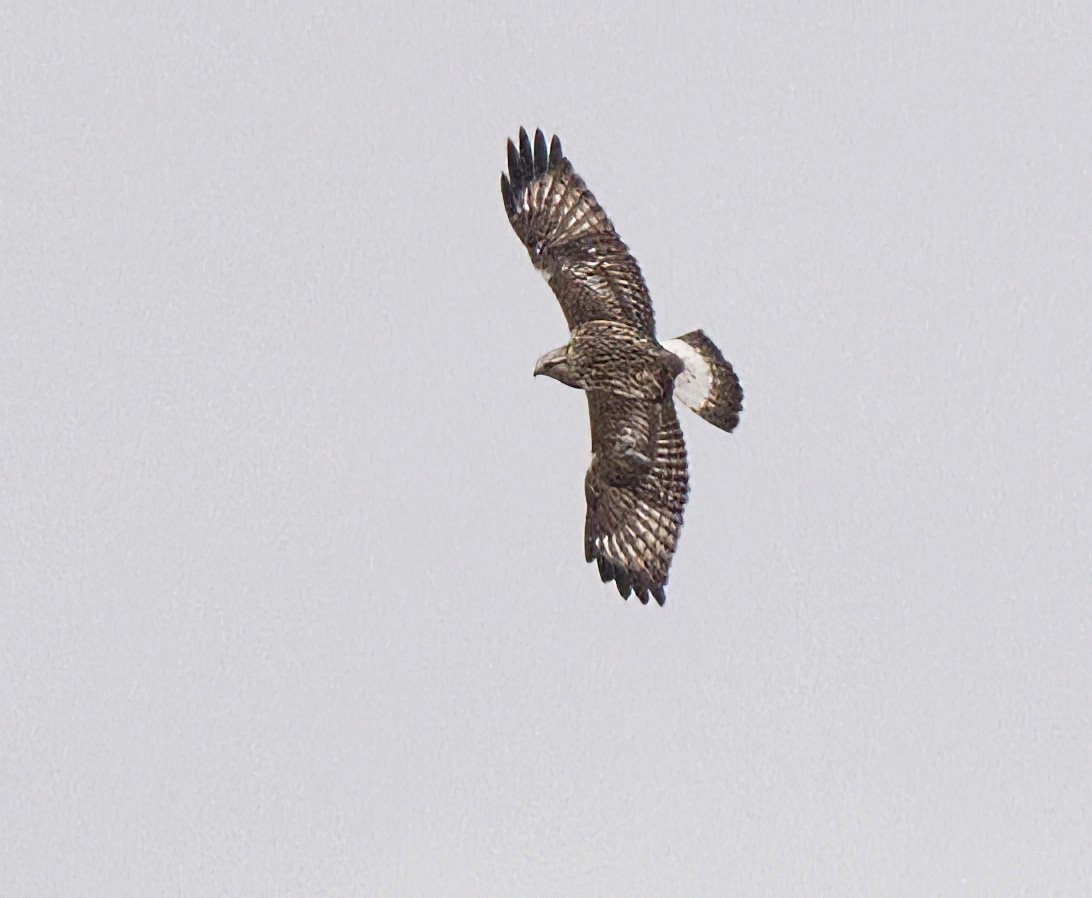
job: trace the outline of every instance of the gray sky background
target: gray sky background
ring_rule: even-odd
[[[305,3],[243,12],[226,4],[0,10],[0,890],[5,894],[691,895],[696,894],[1087,894],[1092,882],[1092,362],[1092,13],[1088,4],[774,4],[730,11],[717,4],[607,11],[566,1],[542,6]],[[738,368],[747,397],[741,427],[729,437],[684,411],[693,493],[664,609],[623,602],[582,560],[583,475],[589,456],[585,402],[575,391],[530,375],[536,357],[568,338],[559,308],[509,228],[498,193],[506,140],[523,124],[555,132],[645,269],[663,338],[703,326]]]

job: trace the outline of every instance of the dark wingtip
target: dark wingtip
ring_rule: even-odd
[[[507,214],[511,217],[514,215],[514,200],[512,194],[511,187],[507,175],[502,173],[500,180],[500,184],[502,197]]]
[[[549,151],[549,164],[552,166],[560,165],[563,158],[561,143],[556,134],[552,138]]]
[[[533,171],[533,157],[531,145],[526,129],[521,126],[519,134],[519,156],[521,168],[528,172]]]
[[[654,585],[639,572],[635,572],[614,563],[596,551],[594,538],[588,537],[585,542],[585,555],[588,562],[595,560],[602,583],[613,581],[620,595],[627,600],[631,594],[635,594],[643,605],[648,604],[651,596],[662,607],[666,601],[664,589],[665,584]]]
[[[615,578],[616,586],[620,595],[627,600],[632,590],[630,575],[624,570],[615,570]]]
[[[536,178],[546,173],[548,165],[548,153],[545,138],[541,129],[537,129],[535,134],[534,145],[534,171]]]
[[[512,139],[507,140],[507,155],[509,174],[513,183],[518,185],[519,181],[520,163],[518,153]]]
[[[537,128],[532,142],[525,127],[520,127],[517,141],[508,139],[507,146],[508,173],[513,197],[530,181],[545,174],[551,166],[560,165],[563,159],[560,141],[555,134],[548,147],[544,132]]]

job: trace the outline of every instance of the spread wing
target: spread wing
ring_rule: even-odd
[[[651,594],[662,606],[666,599],[664,590],[682,522],[688,491],[686,449],[671,397],[656,403],[631,400],[609,394],[588,392],[592,432],[593,459],[585,480],[587,507],[585,530],[585,556],[589,562],[596,559],[603,582],[614,579],[621,595],[627,599],[632,589],[644,604]]]
[[[510,222],[531,256],[532,262],[548,280],[561,305],[570,329],[591,320],[609,320],[625,322],[654,338],[654,319],[649,294],[637,263],[615,231],[605,212],[563,155],[559,138],[553,136],[548,152],[542,130],[536,130],[533,148],[525,130],[520,128],[519,149],[508,140],[508,175],[501,175],[501,192]]]

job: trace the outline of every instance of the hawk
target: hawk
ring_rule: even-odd
[[[586,514],[584,540],[586,561],[596,561],[603,582],[614,581],[623,599],[634,593],[644,605],[652,597],[663,606],[669,567],[676,548],[689,489],[686,451],[675,408],[676,399],[719,428],[730,433],[736,427],[742,407],[742,390],[733,368],[701,329],[661,343],[656,340],[651,300],[639,267],[605,213],[563,153],[557,135],[547,145],[542,130],[536,130],[533,144],[521,127],[518,146],[507,141],[508,171],[500,180],[502,198],[511,225],[557,297],[571,332],[569,343],[540,357],[534,371],[586,392],[590,418],[592,459],[585,478]]]

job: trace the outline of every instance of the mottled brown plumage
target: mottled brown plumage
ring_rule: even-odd
[[[724,431],[735,428],[743,396],[734,372],[712,342],[699,330],[663,345],[656,341],[652,305],[638,265],[615,231],[608,217],[564,156],[556,135],[548,148],[542,131],[536,131],[533,144],[521,127],[518,146],[508,141],[508,173],[501,176],[501,193],[510,222],[557,297],[572,333],[568,344],[543,356],[534,370],[586,392],[591,426],[592,460],[586,476],[585,558],[596,562],[603,581],[614,580],[622,597],[635,593],[643,604],[652,596],[663,606],[669,568],[677,543],[688,493],[687,456],[673,401],[676,397]]]

